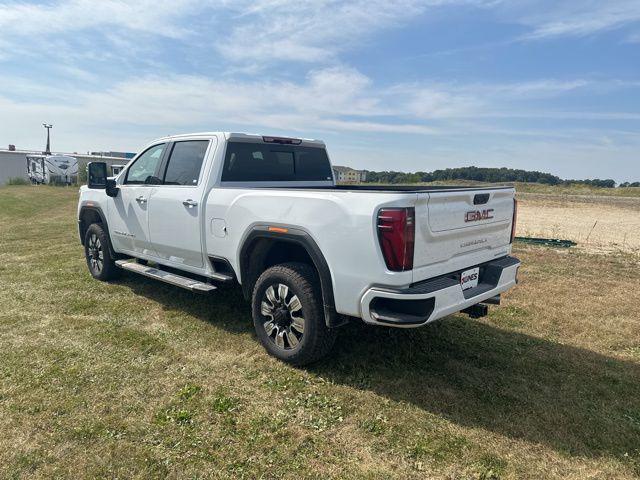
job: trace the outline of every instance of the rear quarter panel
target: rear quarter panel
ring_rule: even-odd
[[[259,225],[286,226],[306,231],[320,248],[330,269],[337,312],[359,317],[359,299],[366,290],[374,285],[405,286],[412,282],[412,272],[391,272],[387,270],[379,248],[374,215],[381,206],[413,206],[417,194],[377,193],[275,189],[213,188],[206,203],[207,254],[225,257],[239,275],[239,254],[244,241],[254,226]],[[226,232],[222,237],[220,225],[226,225]]]

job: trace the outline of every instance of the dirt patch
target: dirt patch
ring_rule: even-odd
[[[517,232],[518,236],[531,236],[573,240],[582,248],[595,252],[604,252],[619,251],[640,253],[640,198],[624,197],[584,196],[568,196],[537,194],[519,194],[519,214]]]

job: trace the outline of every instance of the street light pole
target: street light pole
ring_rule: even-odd
[[[50,145],[50,130],[53,126],[54,125],[50,124],[43,123],[44,128],[48,129],[47,130],[47,137],[46,150],[44,153],[44,154],[49,155],[51,154]]]

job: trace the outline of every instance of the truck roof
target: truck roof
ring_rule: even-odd
[[[325,147],[325,142],[321,140],[298,137],[285,137],[278,135],[265,135],[253,133],[229,132],[214,131],[212,132],[201,132],[182,134],[172,135],[163,137],[154,141],[180,139],[194,137],[202,137],[218,135],[224,136],[228,140],[255,142],[260,142],[264,141],[264,138],[289,138],[302,141],[302,144]]]

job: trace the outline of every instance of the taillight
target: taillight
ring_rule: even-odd
[[[511,244],[514,241],[516,232],[517,217],[518,209],[518,202],[514,197],[514,206],[512,222],[511,237]]]
[[[415,240],[415,215],[414,208],[384,208],[378,211],[377,224],[378,234],[382,252],[388,269],[392,271],[404,271],[413,269],[414,244]]]

